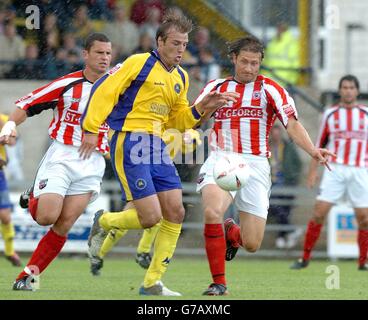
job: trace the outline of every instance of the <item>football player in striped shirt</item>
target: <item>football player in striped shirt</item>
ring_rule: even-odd
[[[97,81],[92,91],[90,101],[82,120],[82,128],[86,132],[80,154],[86,158],[94,148],[97,140],[97,128],[106,120],[112,131],[110,141],[112,161],[117,178],[120,182],[124,200],[133,201],[135,208],[116,213],[105,212],[97,214],[91,231],[90,254],[97,255],[107,233],[110,229],[140,229],[150,227],[162,220],[155,242],[152,261],[139,292],[142,295],[180,295],[180,293],[172,291],[162,284],[161,279],[171,260],[179,237],[185,212],[182,202],[182,193],[180,179],[160,137],[164,129],[175,128],[182,132],[199,124],[204,114],[235,100],[237,93],[210,93],[197,105],[190,106],[187,98],[188,84],[188,74],[179,66],[188,42],[188,35],[193,25],[187,18],[169,11],[166,15],[156,34],[157,50],[147,53],[132,55],[119,67]]]
[[[357,103],[359,92],[359,81],[354,75],[346,75],[340,79],[339,84],[340,102],[336,105],[328,108],[324,111],[319,136],[316,143],[317,147],[326,147],[334,151],[336,157],[332,159],[331,165],[332,171],[324,170],[323,175],[314,209],[313,215],[308,224],[305,237],[303,256],[292,265],[290,269],[302,269],[307,267],[311,257],[311,253],[320,235],[323,224],[331,208],[347,194],[349,201],[354,209],[358,228],[357,240],[359,249],[358,270],[367,271],[368,229],[368,107]],[[312,159],[307,182],[309,187],[313,187],[318,180],[317,163]]]
[[[107,133],[108,127],[103,121],[96,131],[97,143],[89,159],[81,159],[79,151],[83,134],[80,125],[80,119],[87,104],[93,84],[108,70],[111,60],[111,41],[103,34],[93,33],[86,40],[83,53],[85,64],[85,69],[68,74],[30,93],[16,102],[17,109],[11,114],[9,120],[4,126],[0,134],[0,141],[7,143],[11,137],[16,134],[15,128],[27,119],[48,109],[53,109],[53,118],[49,126],[49,136],[53,141],[41,162],[37,172],[29,201],[29,211],[33,218],[39,225],[52,227],[40,241],[23,271],[19,274],[13,286],[13,290],[32,290],[31,282],[34,277],[44,271],[62,249],[67,239],[67,234],[77,219],[84,211],[88,204],[98,196],[105,167],[104,155],[109,151]]]
[[[327,156],[333,154],[327,150],[318,148],[314,146],[307,132],[299,121],[294,102],[292,98],[285,89],[271,79],[263,76],[259,72],[264,52],[262,43],[256,38],[249,36],[230,43],[228,49],[229,56],[235,68],[234,76],[223,79],[217,79],[207,84],[195,103],[199,103],[205,95],[211,92],[239,92],[240,98],[234,103],[230,103],[214,112],[213,136],[211,140],[213,151],[200,170],[197,186],[197,190],[201,192],[205,221],[204,232],[206,252],[213,281],[202,295],[223,295],[228,294],[225,275],[225,259],[229,261],[233,259],[239,247],[243,247],[249,252],[254,252],[258,250],[263,239],[269,204],[269,197],[271,184],[269,161],[270,153],[268,141],[270,130],[277,117],[282,123],[291,139],[319,163],[327,164]],[[236,192],[228,192],[222,189],[214,182],[213,169],[218,158],[224,155],[233,153],[239,154],[245,159],[251,168],[252,174],[245,187]],[[235,223],[233,219],[226,219],[223,227],[223,216],[232,201],[239,212],[240,226]]]
[[[21,266],[21,261],[18,255],[14,249],[14,243],[15,231],[13,223],[11,221],[11,210],[13,206],[10,200],[8,188],[4,170],[4,167],[7,163],[7,156],[5,146],[0,144],[0,232],[2,236],[4,243],[4,251],[6,259],[11,262],[15,266]],[[8,119],[8,116],[4,114],[0,114],[0,128],[2,128],[5,123]],[[16,139],[13,136],[9,142],[9,145],[13,145],[16,143]]]

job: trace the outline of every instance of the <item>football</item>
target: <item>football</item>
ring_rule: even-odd
[[[250,170],[249,166],[243,158],[239,155],[233,154],[225,155],[221,157],[217,160],[213,171],[214,179],[218,186],[227,191],[235,191],[243,188],[246,184],[249,178],[250,174]]]

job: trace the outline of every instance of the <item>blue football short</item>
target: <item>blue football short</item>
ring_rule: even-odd
[[[119,180],[122,192],[122,199],[125,201],[137,200],[160,192],[182,188],[180,178],[173,162],[165,149],[166,145],[160,137],[144,133],[136,133],[115,131],[110,140],[110,150],[112,166],[116,176]]]

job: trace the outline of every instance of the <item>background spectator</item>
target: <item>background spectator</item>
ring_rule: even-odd
[[[45,77],[41,66],[41,62],[39,59],[39,49],[36,43],[32,43],[27,45],[25,51],[25,58],[17,61],[14,65],[12,69],[7,74],[7,78],[26,79],[39,79]]]
[[[42,57],[47,55],[50,48],[50,47],[55,50],[60,44],[60,33],[57,24],[57,17],[54,13],[49,13],[45,16],[44,21],[44,26],[40,35],[39,41],[40,55]]]
[[[190,41],[188,45],[188,51],[195,57],[199,60],[200,58],[200,51],[205,48],[210,49],[216,60],[218,59],[218,54],[217,56],[216,51],[213,47],[211,43],[210,37],[210,33],[208,29],[204,27],[200,27],[195,31],[193,41]]]
[[[62,43],[63,41],[62,49],[63,49],[67,52],[71,51],[69,50],[74,50],[77,54],[79,58],[79,60],[82,60],[82,52],[83,50],[81,46],[77,44],[77,42],[75,36],[74,37],[73,33],[68,32],[64,34]]]
[[[70,67],[67,62],[67,52],[68,51],[63,48],[59,48],[56,52],[55,58],[54,60],[48,59],[44,64],[44,77],[47,79],[54,79],[62,76],[66,74],[70,71]]]
[[[0,61],[16,61],[24,58],[25,54],[25,45],[23,39],[17,34],[14,22],[6,21],[4,25],[4,33],[0,35],[0,43],[1,47],[0,54]],[[12,65],[8,63],[2,63],[0,66],[0,76],[2,76],[12,68]]]
[[[147,18],[146,22],[142,25],[141,24],[140,31],[142,33],[147,33],[152,37],[150,38],[155,39],[157,30],[160,24],[161,17],[161,13],[159,9],[155,7],[153,7],[147,9]]]
[[[77,51],[73,49],[72,49],[68,51],[67,50],[66,63],[68,66],[68,70],[69,68],[70,72],[74,72],[83,69],[83,61],[81,61]]]
[[[208,47],[204,47],[200,49],[199,54],[199,62],[201,69],[201,79],[202,79],[204,83],[207,83],[211,80],[220,78],[221,72],[221,68],[219,64],[217,63],[212,51],[212,49]]]
[[[138,47],[134,50],[134,53],[140,53],[149,52],[153,50],[154,49],[153,42],[154,41],[149,34],[145,33],[144,33],[142,34],[141,34],[139,39],[139,43]]]
[[[111,12],[112,4],[105,0],[89,0],[88,2],[89,14],[91,18],[91,19],[112,20],[113,16]]]
[[[132,6],[131,9],[131,14],[130,19],[134,22],[139,25],[143,24],[147,19],[148,9],[153,7],[159,9],[161,14],[160,15],[160,20],[161,22],[162,18],[165,8],[161,0],[136,0]]]
[[[300,68],[298,39],[295,38],[285,23],[282,23],[277,26],[277,34],[268,44],[265,51],[265,58],[263,64],[267,67],[273,69],[274,74],[282,79],[286,80],[292,84],[296,84],[298,80],[299,74],[298,70],[286,70],[289,68]],[[266,76],[273,77],[272,73],[263,72]],[[279,82],[280,82],[280,79],[274,79]],[[281,81],[281,84],[285,85],[286,84]]]
[[[10,5],[10,1],[2,1],[0,4],[0,34],[3,34],[4,32],[5,23],[10,22],[14,22],[14,20],[16,17],[16,13],[14,9],[15,8]]]
[[[125,8],[122,6],[117,6],[114,10],[114,21],[107,23],[103,31],[107,35],[111,41],[114,47],[115,53],[117,57],[124,58],[132,54],[133,50],[137,48],[139,41],[139,35],[138,28],[135,23],[129,21]]]
[[[85,38],[91,33],[94,31],[92,23],[89,18],[88,15],[88,7],[85,5],[81,5],[76,9],[75,14],[72,20],[70,32],[71,32],[75,35],[76,39],[78,45],[82,46]]]

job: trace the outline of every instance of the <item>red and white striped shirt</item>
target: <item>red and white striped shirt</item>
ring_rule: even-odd
[[[360,167],[368,167],[368,145],[367,141],[368,137],[368,107],[361,105],[354,106],[353,108],[346,108],[338,105],[327,109],[324,113],[320,130],[316,145],[318,148],[326,147],[337,155],[337,157],[331,159],[331,162],[346,165]]]
[[[295,117],[297,120],[297,113],[294,101],[285,89],[269,78],[259,75],[254,82],[243,84],[238,82],[232,77],[225,79],[219,79],[209,82],[196,100],[195,104],[201,101],[205,95],[212,91],[223,92],[238,92],[241,96],[235,104],[231,102],[226,106],[219,109],[214,113],[214,117],[215,121],[212,134],[210,139],[212,148],[222,150],[267,157],[271,156],[268,140],[271,127],[277,117],[286,128],[289,117]]]
[[[32,92],[28,95],[17,100],[15,104],[27,112],[28,117],[38,114],[47,109],[53,109],[53,119],[49,126],[49,136],[57,141],[67,145],[80,146],[82,139],[82,132],[80,124],[80,119],[86,107],[93,84],[85,78],[82,71],[78,71],[66,75]],[[98,136],[98,144],[96,149],[103,154],[109,152],[108,139],[107,135],[109,128],[105,122],[100,128]]]

